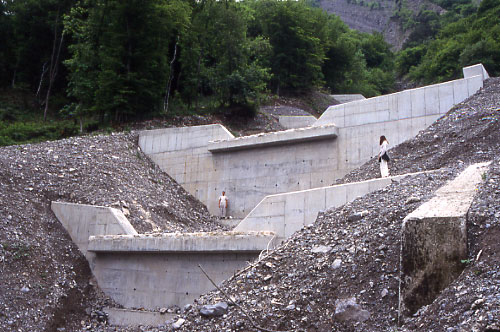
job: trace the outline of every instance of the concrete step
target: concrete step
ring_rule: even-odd
[[[140,325],[145,326],[152,326],[165,325],[166,321],[170,320],[177,316],[177,314],[169,313],[165,313],[163,314],[159,312],[140,310],[127,309],[111,308],[105,308],[104,311],[108,316],[108,324],[115,326],[136,326]]]

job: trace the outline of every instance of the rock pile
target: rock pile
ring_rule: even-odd
[[[102,307],[111,303],[94,287],[87,264],[50,211],[48,201],[54,199],[117,206],[128,210],[132,224],[141,231],[163,230],[176,231],[221,229],[202,207],[139,153],[132,134],[90,138],[78,138],[56,142],[0,149],[0,330],[13,331],[206,331],[385,331],[398,329],[398,289],[401,222],[406,215],[431,198],[435,190],[454,177],[470,163],[493,160],[469,212],[469,257],[464,263],[464,270],[460,277],[431,303],[421,308],[414,317],[404,317],[400,331],[497,331],[500,314],[500,243],[500,155],[500,79],[489,79],[481,91],[456,107],[418,136],[392,149],[391,174],[440,169],[434,173],[410,176],[343,206],[320,213],[316,224],[303,228],[282,245],[220,285],[220,290],[206,294],[195,303],[178,310],[179,316],[163,325],[154,327],[122,328],[109,327],[100,313]],[[378,164],[373,159],[338,182],[341,183],[379,177]],[[201,313],[204,306],[227,302],[227,311],[216,317],[205,317]]]
[[[55,200],[78,203],[109,206],[121,209],[139,232],[167,231],[174,232],[223,230],[202,204],[189,195],[167,175],[154,166],[137,147],[135,134],[117,134],[117,135],[75,138],[33,145],[0,147],[0,331],[54,331],[58,328],[64,328],[68,331],[76,330],[81,327],[101,323],[102,317],[93,313],[101,308],[107,300],[93,286],[88,264],[69,237],[50,209],[50,201]]]

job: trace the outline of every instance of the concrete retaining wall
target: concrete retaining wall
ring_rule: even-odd
[[[489,163],[481,163],[469,167],[456,178],[448,183],[437,191],[433,199],[423,204],[404,219],[402,231],[400,294],[400,313],[412,314],[424,305],[430,304],[440,292],[452,282],[463,270],[464,264],[460,261],[467,258],[467,213],[476,192],[477,185],[481,182],[482,174],[486,172]]]
[[[313,125],[297,135],[298,129],[285,131],[277,134],[262,134],[244,138],[235,138],[220,125],[202,126],[187,128],[174,128],[156,131],[145,131],[140,133],[139,145],[147,155],[189,192],[206,205],[212,214],[218,214],[218,198],[224,189],[229,199],[228,214],[240,218],[245,217],[265,196],[320,187],[330,184],[378,153],[380,135],[386,135],[392,147],[414,136],[421,130],[426,128],[454,105],[469,97],[482,87],[483,78],[487,74],[481,64],[464,69],[467,78],[383,96],[351,102],[330,107]],[[331,129],[331,135],[321,133]],[[209,143],[216,140],[224,140],[224,142]],[[315,136],[317,140],[309,140]]]
[[[245,234],[229,232],[220,234],[203,233],[120,236],[103,236],[91,237],[89,247],[96,255],[94,273],[101,289],[116,302],[128,308],[137,308],[156,309],[176,305],[181,307],[215,288],[199,268],[199,263],[216,283],[224,281],[257,257],[262,250],[272,249],[274,234],[250,232]]]
[[[407,174],[385,178],[379,178],[366,181],[344,184],[288,193],[268,196],[264,198],[234,230],[237,231],[271,231],[275,233],[278,241],[282,241],[289,237],[295,232],[305,226],[315,222],[320,211],[340,206],[359,197],[384,187],[404,177],[413,174]]]
[[[100,288],[119,304],[128,308],[157,309],[174,305],[182,306],[214,288],[198,267],[198,263],[208,272],[215,282],[222,282],[259,255],[261,251],[274,248],[276,236],[271,232],[245,232],[166,234],[139,235],[120,211],[112,208],[59,202],[52,202],[52,209],[79,248],[86,256]]]
[[[74,242],[90,262],[93,255],[87,251],[90,236],[99,235],[119,235],[126,234],[133,235],[138,234],[121,211],[113,208],[60,202],[51,202],[51,208],[57,218],[65,228]]]
[[[218,198],[222,191],[226,191],[229,201],[228,215],[241,218],[247,215],[266,195],[318,187],[331,183],[338,175],[332,167],[336,163],[335,140],[338,134],[338,129],[332,125],[291,130],[274,133],[254,135],[241,138],[221,140],[219,134],[227,131],[219,125],[196,127],[174,128],[151,132],[141,132],[139,145],[150,158],[194,196],[205,204],[212,214],[218,214]],[[167,142],[177,142],[174,150],[169,150]],[[196,136],[196,145],[189,142]],[[206,134],[201,136],[200,131]]]

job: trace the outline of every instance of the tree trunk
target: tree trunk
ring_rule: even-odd
[[[51,92],[52,87],[56,77],[58,69],[58,64],[61,50],[64,40],[64,30],[61,35],[58,47],[57,42],[58,28],[57,30],[59,15],[59,9],[57,15],[54,25],[54,38],[53,47],[50,64],[49,69],[49,83],[47,91],[45,100],[44,115],[44,121],[46,121],[49,104],[49,100]]]
[[[179,36],[177,38],[174,49],[174,53],[172,59],[170,63],[170,69],[169,76],[167,84],[164,102],[164,112],[168,114],[169,101],[172,79],[173,79],[174,63],[176,59]]]
[[[40,94],[40,93],[43,83],[45,75],[47,71],[47,63],[46,61],[43,65],[38,88],[36,94],[37,98]]]

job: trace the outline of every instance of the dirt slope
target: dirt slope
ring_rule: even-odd
[[[50,201],[55,200],[87,204],[110,206],[122,209],[138,232],[163,231],[207,231],[223,229],[201,203],[188,194],[168,176],[151,163],[137,148],[137,137],[133,134],[120,134],[116,135],[76,138],[33,145],[15,146],[0,148],[0,331],[56,331],[57,327],[70,331],[81,325],[81,320],[91,322],[91,316],[105,301],[90,284],[90,273],[87,262],[75,246],[50,209]]]

